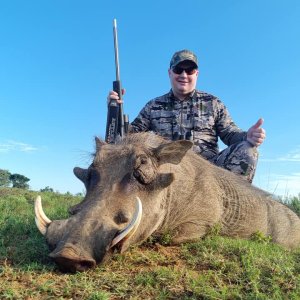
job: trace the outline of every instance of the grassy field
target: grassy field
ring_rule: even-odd
[[[43,237],[36,228],[34,221],[33,204],[37,192],[6,188],[0,190],[0,299],[142,299],[300,299],[300,249],[291,252],[269,242],[268,238],[258,234],[250,241],[223,238],[213,232],[203,240],[174,247],[167,245],[167,238],[160,243],[150,240],[139,246],[133,247],[123,255],[117,254],[105,264],[85,273],[62,274],[48,257],[48,250]],[[68,207],[80,201],[80,197],[50,193],[42,193],[44,210],[52,220],[66,217]],[[288,203],[295,208],[300,207],[299,198],[295,197]]]

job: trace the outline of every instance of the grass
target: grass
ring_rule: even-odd
[[[116,254],[106,264],[84,273],[64,274],[59,271],[56,266],[48,257],[49,252],[43,238],[34,225],[33,201],[37,193],[32,191],[26,191],[15,189],[0,189],[0,299],[153,299],[300,299],[300,249],[292,252],[273,244],[266,238],[258,234],[249,241],[219,237],[216,230],[203,240],[178,246],[169,246],[167,235],[160,244],[154,239],[150,239],[140,246],[135,246],[123,254]],[[48,192],[42,194],[44,208],[50,218],[55,219],[67,217],[67,208],[81,200],[79,197]],[[293,201],[297,204],[297,198]]]
[[[279,201],[286,205],[292,210],[299,216],[300,216],[300,193],[298,197],[294,196],[292,196],[284,198],[279,198]]]

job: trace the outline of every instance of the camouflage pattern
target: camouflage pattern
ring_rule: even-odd
[[[198,61],[197,57],[194,53],[189,50],[180,50],[182,51],[175,52],[171,59],[170,64],[170,69],[174,67],[180,63],[181,62],[188,60],[194,62],[197,67],[198,67]]]
[[[245,141],[247,133],[236,126],[224,104],[216,97],[210,94],[200,91],[194,90],[189,97],[181,101],[176,98],[171,90],[169,93],[149,101],[136,118],[131,124],[130,131],[133,132],[152,131],[170,140],[186,139],[194,142],[193,150],[208,160],[219,166],[245,176],[251,182],[254,176],[258,156],[256,147]],[[218,138],[229,147],[219,153],[218,142]]]
[[[243,141],[232,145],[226,148],[213,158],[212,162],[218,166],[231,171],[236,174],[242,175],[251,183],[254,177],[258,158],[258,154],[257,147],[252,146],[249,142]]]

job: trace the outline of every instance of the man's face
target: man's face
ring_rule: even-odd
[[[193,74],[189,75],[186,71],[182,71],[180,74],[176,74],[174,71],[180,70],[181,68],[190,70],[192,69],[196,69],[195,65],[192,62],[188,61],[183,61],[176,66],[178,70],[169,69],[168,71],[172,88],[173,92],[175,96],[182,100],[190,93],[195,89],[197,81],[199,71],[197,69]]]

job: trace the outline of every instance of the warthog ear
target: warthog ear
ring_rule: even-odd
[[[86,185],[88,177],[88,171],[87,169],[83,169],[78,167],[75,167],[73,170],[74,175]]]
[[[190,141],[184,140],[179,140],[181,141],[177,141],[161,145],[159,147],[154,150],[154,152],[158,159],[159,164],[169,163],[174,164],[179,164],[186,153],[193,145],[194,144]]]
[[[96,147],[96,152],[99,152],[100,151],[102,146],[106,144],[105,142],[101,140],[97,137],[95,137]]]

